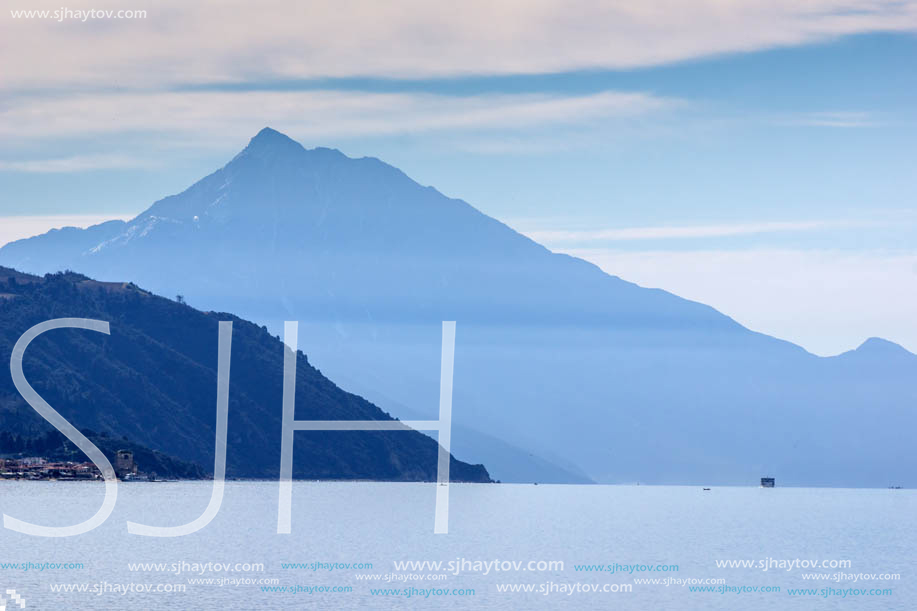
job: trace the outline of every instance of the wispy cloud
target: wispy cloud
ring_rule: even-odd
[[[825,112],[807,113],[789,118],[785,118],[777,121],[778,124],[786,125],[844,128],[864,128],[881,126],[882,122],[875,117],[873,113],[854,111],[836,111],[834,112]]]
[[[8,161],[0,160],[0,171],[35,173],[61,173],[80,172],[94,170],[151,167],[157,165],[150,161],[129,156],[107,155],[80,155],[71,157],[14,161]]]
[[[520,231],[537,241],[549,244],[564,243],[576,243],[600,241],[622,241],[712,238],[786,232],[800,232],[853,226],[874,225],[873,221],[793,221],[681,226],[655,226],[605,229],[565,230],[525,229],[525,223],[533,223],[531,219],[523,222]]]
[[[253,92],[208,91],[189,93],[109,93],[39,97],[0,110],[0,137],[24,140],[45,136],[57,138],[90,134],[124,132],[167,133],[211,140],[237,139],[239,134],[253,134],[268,123],[294,136],[308,140],[335,137],[384,135],[442,130],[508,130],[550,125],[586,123],[592,120],[619,117],[627,118],[665,110],[681,105],[680,101],[639,92],[606,91],[587,95],[537,94],[495,94],[460,96],[419,93],[373,93],[346,91]]]
[[[99,87],[158,88],[178,83],[244,82],[253,78],[303,78],[365,76],[414,78],[488,74],[525,74],[658,65],[711,55],[809,43],[843,35],[880,31],[914,31],[917,27],[917,4],[912,0],[770,0],[663,2],[568,0],[464,0],[460,10],[443,10],[443,4],[428,1],[370,2],[359,0],[265,0],[256,4],[223,0],[163,0],[149,5],[147,19],[58,23],[48,19],[13,19],[7,9],[0,16],[0,63],[4,68],[3,89],[79,86]],[[72,0],[68,8],[121,9],[124,3],[114,0]],[[11,8],[60,9],[58,0],[33,0]]]

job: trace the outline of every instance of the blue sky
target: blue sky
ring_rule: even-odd
[[[588,258],[616,275],[711,304],[752,328],[789,339],[818,354],[836,354],[878,334],[917,351],[917,152],[917,8],[909,2],[841,2],[818,0],[801,8],[790,2],[698,3],[689,10],[673,6],[579,3],[577,12],[560,3],[470,3],[463,17],[419,3],[403,13],[362,3],[294,5],[271,2],[260,12],[156,3],[144,20],[69,22],[0,16],[0,35],[12,43],[0,50],[0,242],[61,225],[136,214],[163,196],[178,192],[229,160],[262,126],[269,125],[310,146],[333,146],[352,156],[373,155],[397,166],[420,182],[467,201],[553,248]]]

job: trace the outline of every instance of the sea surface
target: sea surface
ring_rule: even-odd
[[[640,610],[679,609],[747,610],[796,609],[912,610],[917,607],[917,492],[909,490],[722,487],[582,486],[451,484],[448,534],[433,535],[436,484],[298,482],[294,483],[292,535],[277,535],[278,486],[270,482],[228,482],[220,514],[202,531],[179,538],[150,538],[127,534],[126,521],[165,526],[187,523],[201,515],[210,497],[210,482],[120,483],[116,509],[104,525],[89,533],[69,538],[38,538],[0,529],[0,593],[13,589],[26,603],[25,609],[367,609],[433,608],[534,609],[548,608]],[[0,482],[0,511],[13,517],[46,525],[63,525],[84,521],[100,507],[103,485],[94,483]],[[441,569],[395,567],[402,562],[443,562]],[[717,566],[716,562],[749,561],[750,568]],[[137,592],[145,587],[177,590],[182,585],[186,591]],[[499,590],[532,586],[532,593]],[[62,592],[60,587],[86,588],[85,592]],[[828,575],[828,579],[805,579],[814,574]],[[815,569],[799,565],[815,561]]]

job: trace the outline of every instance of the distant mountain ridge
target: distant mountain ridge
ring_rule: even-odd
[[[55,318],[76,317],[110,321],[111,336],[76,330],[57,330],[42,335],[29,346],[24,359],[24,374],[36,391],[75,426],[127,439],[213,470],[218,322],[233,321],[227,461],[228,477],[275,478],[279,475],[283,363],[283,344],[264,329],[232,315],[204,312],[154,295],[130,283],[102,283],[74,273],[55,274],[40,278],[0,267],[0,354],[10,355],[16,340],[33,325]],[[294,477],[317,479],[436,480],[438,444],[418,432],[298,432],[294,444]],[[297,367],[296,418],[326,420],[391,420],[389,415],[360,397],[342,391],[309,364],[301,352]],[[5,433],[32,436],[52,428],[17,394],[8,367],[0,369],[0,425]],[[455,481],[489,482],[487,470],[452,459],[451,474]]]
[[[466,433],[453,436],[454,452],[486,463],[496,478],[532,482],[550,464],[552,481],[574,481],[577,477],[609,482],[742,484],[756,481],[763,472],[776,474],[783,483],[854,486],[917,482],[917,462],[907,433],[917,425],[917,356],[866,347],[839,357],[819,358],[790,343],[751,331],[708,306],[623,281],[580,259],[554,253],[462,201],[417,184],[399,170],[373,158],[352,159],[333,149],[307,149],[276,131],[265,128],[228,164],[179,194],[165,198],[134,219],[81,230],[61,230],[0,248],[0,263],[39,273],[71,268],[105,280],[132,280],[160,294],[182,294],[199,307],[234,311],[278,331],[283,320],[301,320],[301,344],[329,376],[396,414],[400,407],[432,417],[438,390],[438,327],[441,320],[456,320],[455,424]]]

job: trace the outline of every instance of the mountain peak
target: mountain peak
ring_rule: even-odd
[[[246,148],[249,150],[266,150],[264,149],[274,150],[291,148],[300,149],[304,148],[299,143],[282,133],[269,127],[265,127],[256,134],[250,141]]]
[[[256,134],[245,148],[235,157],[233,161],[246,158],[257,159],[270,163],[283,158],[295,158],[305,153],[310,160],[331,163],[348,159],[343,153],[336,149],[323,147],[307,149],[300,143],[286,135],[270,127],[265,127]]]
[[[873,354],[880,354],[901,353],[912,354],[899,344],[877,337],[870,337],[854,351],[858,353]]]

